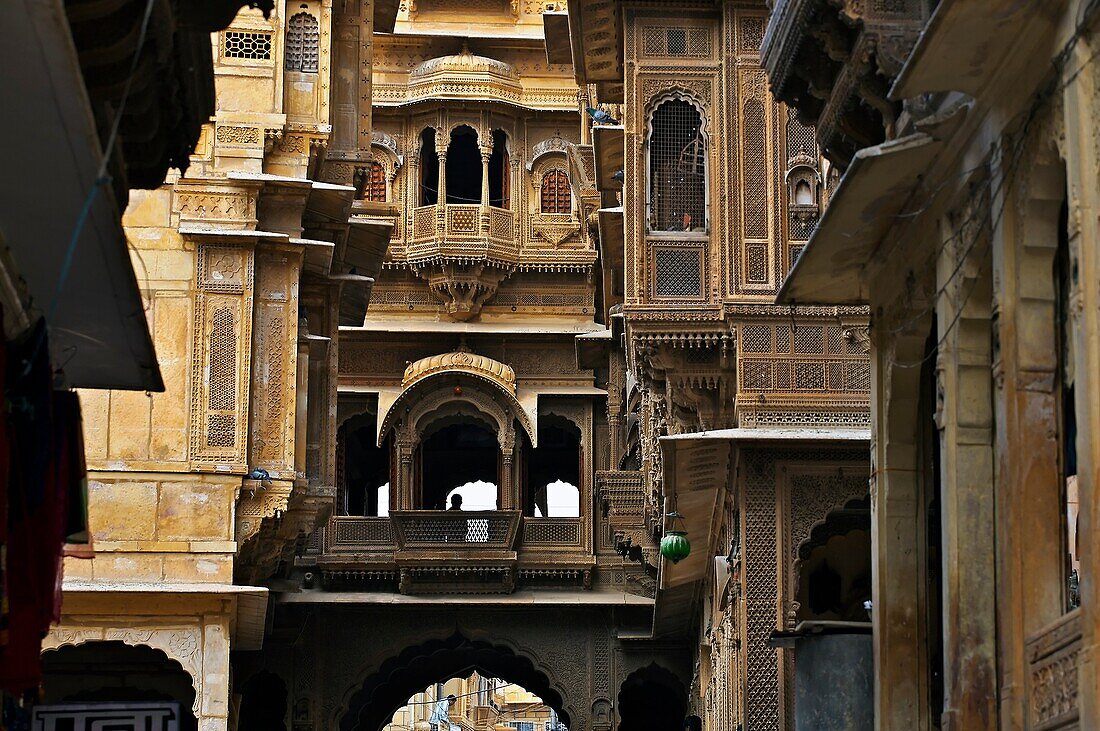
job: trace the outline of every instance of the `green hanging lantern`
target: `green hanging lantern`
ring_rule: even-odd
[[[687,537],[687,532],[683,526],[682,516],[676,512],[671,512],[666,515],[671,521],[671,527],[661,539],[660,548],[661,555],[675,564],[689,555],[691,550],[691,544]]]

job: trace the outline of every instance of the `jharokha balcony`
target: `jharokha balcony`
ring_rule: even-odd
[[[386,517],[358,516],[333,516],[315,541],[319,567],[328,588],[359,586],[393,589],[394,582],[403,594],[462,590],[479,593],[512,591],[521,577],[525,584],[588,587],[593,559],[584,539],[589,524],[586,518],[546,518],[523,516],[520,511],[462,511],[416,510],[396,512]]]
[[[368,413],[346,420],[338,435],[336,513],[313,537],[298,565],[313,571],[313,581],[327,589],[407,593],[509,593],[517,587],[589,588],[595,563],[593,511],[595,499],[589,478],[591,442],[578,425],[585,419],[562,403],[546,414],[530,413],[517,398],[514,371],[504,363],[463,349],[417,360],[407,365],[399,395],[379,405],[378,414]]]

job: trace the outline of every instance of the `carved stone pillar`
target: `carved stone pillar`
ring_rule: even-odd
[[[437,236],[442,237],[446,232],[446,150],[444,149],[438,156],[438,185],[436,207],[436,218]]]
[[[518,492],[518,482],[513,465],[515,450],[515,432],[511,428],[497,436],[501,451],[500,500],[499,510],[516,510],[520,504]]]
[[[298,342],[298,363],[296,383],[296,391],[294,427],[294,467],[296,474],[300,479],[306,477],[307,434],[308,396],[309,386],[309,341],[301,337]]]
[[[926,626],[923,609],[927,584],[924,488],[931,477],[920,470],[923,462],[931,463],[931,455],[921,454],[923,439],[919,423],[921,368],[904,366],[923,359],[930,319],[913,317],[909,328],[892,336],[890,327],[880,328],[872,343],[872,473],[870,488],[872,511],[872,574],[875,681],[874,698],[877,729],[928,729],[930,725],[927,683]],[[894,318],[905,322],[909,311]]]
[[[1060,420],[1056,378],[1058,367],[1056,303],[1053,269],[1058,243],[1059,218],[1065,195],[1065,173],[1060,162],[1051,155],[1034,155],[1017,168],[1010,183],[1001,182],[1004,169],[994,164],[990,188],[1006,198],[992,201],[993,210],[1003,210],[1002,223],[993,230],[995,297],[998,348],[995,373],[996,533],[998,538],[997,577],[1000,696],[1006,727],[1026,728],[1030,705],[1027,639],[1057,621],[1065,608],[1064,538],[1065,520],[1059,442]]]
[[[413,492],[414,488],[413,481],[413,469],[414,449],[411,441],[399,439],[396,445],[398,468],[398,484],[390,492],[391,504],[389,508],[399,510],[409,510],[415,508]]]
[[[1076,399],[1079,506],[1078,551],[1082,575],[1091,579],[1081,583],[1082,647],[1078,681],[1081,718],[1086,724],[1100,718],[1100,580],[1100,497],[1097,478],[1100,473],[1100,410],[1095,409],[1095,395],[1100,387],[1100,342],[1095,335],[1100,332],[1100,192],[1095,183],[1100,170],[1100,143],[1097,139],[1095,119],[1100,112],[1100,72],[1093,61],[1095,44],[1075,46],[1070,68],[1081,69],[1068,84],[1064,100],[1065,149],[1069,195],[1070,254],[1077,267],[1078,276],[1071,293],[1073,330],[1075,343],[1075,393]]]
[[[371,89],[373,53],[373,3],[366,0],[352,0],[336,4],[333,17],[329,90],[331,95],[331,142],[326,154],[322,177],[325,181],[345,185],[353,185],[354,168],[370,163],[371,123]]]
[[[489,206],[490,199],[489,196],[489,163],[492,153],[492,148],[487,146],[480,146],[480,152],[482,167],[482,178],[481,205],[485,207]]]
[[[489,210],[490,196],[489,192],[490,188],[489,183],[489,161],[492,154],[491,147],[481,145],[480,150],[482,170],[481,208],[479,218],[479,226],[480,232],[483,237],[488,236],[490,225],[490,214]]]
[[[940,433],[941,513],[942,524],[944,703],[943,725],[944,731],[998,729],[997,690],[997,622],[995,604],[988,599],[996,585],[996,534],[989,528],[995,523],[994,486],[991,311],[992,303],[992,281],[985,259],[989,254],[988,241],[971,242],[990,213],[982,201],[975,201],[945,224],[945,240],[937,265],[937,291],[941,292],[937,304],[938,332],[943,334],[936,362],[937,402],[936,423]],[[954,218],[976,221],[970,228],[956,222]],[[961,227],[973,229],[960,237],[953,233]]]

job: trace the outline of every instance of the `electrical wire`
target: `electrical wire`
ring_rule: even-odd
[[[100,189],[111,182],[112,177],[106,171],[115,147],[126,106],[139,63],[146,38],[155,0],[147,0],[147,2],[129,71],[92,186],[79,212],[66,250],[64,255],[53,295],[47,307],[46,322],[51,322],[55,316],[61,293],[71,271],[76,249],[81,235],[90,215],[92,206]],[[22,375],[26,377],[45,342],[47,329],[44,327],[31,357],[26,361]]]
[[[1009,150],[1010,154],[1001,158],[1007,160],[991,189],[991,176],[987,176],[983,184],[986,188],[977,192],[978,205],[973,206],[969,215],[937,249],[936,259],[955,241],[961,239],[970,224],[977,220],[979,224],[965,250],[959,255],[952,271],[930,299],[931,303],[891,332],[896,335],[921,318],[935,310],[937,301],[948,289],[968,261],[979,241],[985,240],[989,249],[993,242],[982,235],[988,227],[991,236],[1001,223],[1008,207],[1008,201],[1001,193],[1008,184],[1015,181],[1015,175],[1031,142],[1029,134],[1040,113],[1055,96],[1066,88],[1096,59],[1100,49],[1092,54],[1068,76],[1063,76],[1071,55],[1092,21],[1092,17],[1100,7],[1100,0],[1091,0],[1074,32],[1053,60],[1054,72],[1046,87],[1038,92],[1032,105],[1015,116],[1025,116],[1017,132],[1011,134],[1016,140]],[[914,362],[890,361],[890,365],[906,368],[920,367],[936,355],[960,320],[963,312],[978,284],[979,277],[975,277],[971,286],[956,306],[954,316],[928,355]],[[1001,204],[994,216],[983,216],[985,203],[999,200]],[[991,151],[977,168],[990,166],[995,150]],[[983,273],[987,263],[983,254],[978,274]]]

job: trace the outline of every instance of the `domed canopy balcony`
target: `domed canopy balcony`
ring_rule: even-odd
[[[418,164],[420,206],[413,209],[405,259],[417,274],[428,281],[431,289],[453,319],[463,321],[476,316],[484,302],[494,294],[500,282],[510,274],[519,262],[521,246],[512,201],[511,169],[507,135],[501,130],[481,134],[464,124],[451,129],[449,135],[434,128],[425,129],[421,134]]]
[[[426,60],[411,70],[409,76],[406,103],[428,100],[435,101],[443,99],[467,99],[492,100],[515,104],[522,100],[523,90],[519,75],[513,66],[505,62],[471,53],[468,47],[464,45],[460,53]]]

